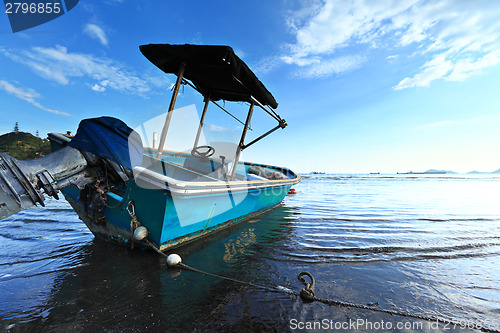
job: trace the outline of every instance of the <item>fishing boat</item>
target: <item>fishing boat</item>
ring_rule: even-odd
[[[292,186],[300,181],[300,176],[287,168],[240,161],[241,152],[277,130],[285,128],[288,124],[275,111],[278,105],[271,93],[229,46],[150,44],[140,46],[141,53],[162,71],[177,76],[157,147],[143,144],[143,137],[120,120],[108,116],[82,120],[75,136],[53,133],[49,134],[53,153],[31,161],[19,161],[4,153],[0,153],[0,220],[36,204],[44,206],[45,196],[57,197],[60,191],[81,219],[96,237],[133,247],[153,247],[157,250],[165,251],[211,234],[216,231],[265,212],[280,204]],[[204,107],[196,125],[198,129],[194,138],[186,139],[193,143],[191,151],[172,151],[164,149],[179,89],[183,85],[189,85],[203,97]],[[220,101],[242,103],[249,106],[238,143],[228,150],[228,144],[201,142],[208,106],[214,104],[229,113],[225,108],[216,103]],[[248,143],[246,139],[253,113],[255,108],[260,108],[276,121],[276,126]]]

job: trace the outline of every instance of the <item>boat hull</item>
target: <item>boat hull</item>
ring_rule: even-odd
[[[133,240],[133,231],[138,225],[131,227],[132,215],[134,215],[138,222],[149,230],[147,242],[140,242],[142,248],[153,245],[162,251],[166,251],[211,234],[219,230],[263,213],[280,204],[295,181],[288,180],[276,181],[266,185],[261,183],[233,186],[229,184],[225,188],[214,193],[186,194],[180,194],[170,190],[153,189],[140,186],[133,180],[131,180],[122,198],[111,192],[106,193],[106,206],[104,210],[105,219],[98,224],[90,217],[79,197],[80,191],[74,186],[70,186],[62,190],[64,196],[87,226],[96,237],[131,246],[138,241]],[[129,213],[132,204],[133,214]]]

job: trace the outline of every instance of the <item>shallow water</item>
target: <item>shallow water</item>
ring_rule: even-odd
[[[212,237],[175,250],[188,265],[214,273],[269,286],[282,286],[298,292],[302,287],[297,278],[298,273],[309,270],[316,279],[316,296],[414,314],[438,316],[500,330],[500,175],[306,175],[296,189],[299,194],[287,196],[283,205],[264,215],[218,233]],[[65,201],[50,200],[46,207],[27,210],[0,222],[0,329],[8,331],[109,331],[114,332],[163,331],[318,331],[322,328],[346,331],[465,332],[474,330],[375,312],[303,302],[297,297],[261,290],[193,272],[168,270],[164,258],[151,251],[132,250],[95,239]]]

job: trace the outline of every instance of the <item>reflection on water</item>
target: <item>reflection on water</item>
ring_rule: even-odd
[[[236,240],[232,240],[224,244],[225,248],[225,253],[223,257],[224,261],[229,263],[237,260],[241,256],[245,256],[248,249],[250,245],[256,242],[255,228],[250,228],[241,234]],[[253,220],[248,222],[249,223],[255,222],[257,221]]]
[[[273,286],[279,285],[298,291],[302,287],[295,277],[302,271],[309,271],[316,277],[316,296],[418,314],[431,314],[488,325],[500,330],[500,178],[481,176],[359,176],[316,175],[307,177],[296,187],[298,194],[286,197],[284,205],[267,214],[218,233],[212,237],[175,250],[187,264],[203,270],[255,283]],[[164,259],[151,251],[134,250],[95,240],[65,201],[51,200],[46,209],[38,208],[25,211],[0,222],[0,328],[13,331],[167,331],[291,331],[295,322],[327,321],[339,324],[358,319],[373,323],[390,322],[394,327],[385,326],[385,331],[398,331],[396,323],[412,324],[413,331],[449,331],[450,327],[436,326],[417,320],[354,309],[331,307],[316,303],[305,304],[299,299],[283,294],[271,293],[196,273],[168,270]],[[355,327],[362,331],[373,331],[368,327]]]

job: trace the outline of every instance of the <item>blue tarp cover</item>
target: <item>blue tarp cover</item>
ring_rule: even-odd
[[[119,119],[104,116],[104,117],[85,119],[80,122],[77,133],[68,145],[73,148],[92,153],[96,155],[110,160],[117,163],[130,171],[137,162],[141,163],[142,157],[142,141],[139,135]]]

